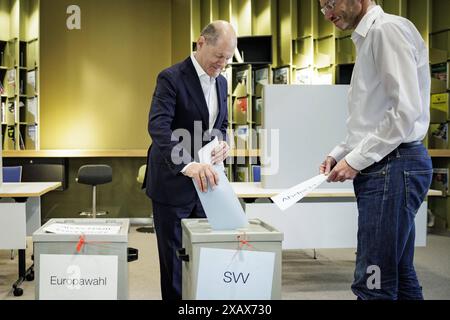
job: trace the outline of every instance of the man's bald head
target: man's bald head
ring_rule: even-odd
[[[226,21],[222,20],[218,20],[212,22],[205,27],[199,36],[203,36],[208,44],[215,46],[220,38],[224,37],[231,41],[236,41],[236,33],[234,29],[230,23]]]

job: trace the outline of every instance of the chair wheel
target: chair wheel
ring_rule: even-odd
[[[21,288],[15,288],[13,292],[14,296],[22,296],[23,294],[23,289]]]
[[[34,272],[32,272],[26,275],[26,280],[29,281],[33,281],[35,277]]]

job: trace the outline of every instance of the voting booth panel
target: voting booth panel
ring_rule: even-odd
[[[182,239],[183,247],[178,252],[178,256],[183,261],[182,272],[182,298],[190,300],[271,300],[281,299],[281,276],[282,246],[283,234],[271,226],[258,219],[250,220],[247,228],[232,230],[213,230],[206,219],[182,219]]]
[[[261,184],[263,188],[272,189],[280,189],[289,188],[318,174],[318,168],[332,149],[346,139],[346,122],[348,115],[347,99],[349,86],[345,85],[316,85],[312,86],[286,85],[265,85],[263,91],[263,126],[268,136],[262,135],[261,154]],[[338,189],[352,188],[351,182],[336,184],[324,184],[319,188],[328,189]]]
[[[128,241],[129,219],[52,219],[33,234],[34,257],[36,280],[36,288],[35,295],[36,299],[45,300],[123,300],[128,299]],[[58,225],[61,229],[65,227],[69,230],[85,230],[84,235],[77,234],[59,233],[49,233],[47,230]],[[115,232],[108,232],[113,228]]]

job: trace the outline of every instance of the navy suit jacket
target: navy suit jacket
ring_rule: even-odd
[[[158,76],[156,88],[153,96],[149,118],[148,129],[152,142],[148,152],[146,180],[143,185],[146,189],[146,193],[151,199],[160,203],[175,206],[181,206],[191,203],[198,198],[191,178],[185,176],[180,172],[190,161],[198,161],[198,150],[217,135],[213,132],[219,130],[224,140],[228,124],[227,103],[227,81],[223,76],[219,75],[216,80],[219,113],[212,132],[209,136],[209,113],[198,75],[190,57],[185,60],[162,71]],[[173,161],[173,154],[181,156]]]

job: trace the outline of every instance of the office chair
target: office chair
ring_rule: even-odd
[[[150,217],[151,221],[149,226],[145,227],[140,227],[135,230],[142,233],[154,233],[154,227],[152,214],[150,214]],[[143,183],[145,174],[146,172],[146,165],[142,165],[139,169],[137,178],[137,182],[141,184]]]
[[[8,183],[16,183],[21,182],[22,172],[22,166],[13,166],[9,167],[3,167],[3,182]],[[14,260],[15,255],[15,251],[11,249],[11,255],[9,259]]]
[[[21,182],[22,172],[22,166],[14,166],[10,167],[3,167],[3,182],[8,183],[14,183]]]
[[[93,187],[92,206],[92,212],[83,212],[79,214],[82,216],[92,216],[94,219],[97,216],[102,216],[107,214],[107,212],[97,212],[96,203],[96,189],[97,185],[105,184],[112,181],[112,168],[108,165],[84,165],[79,168],[77,176],[76,181],[81,184],[91,185]]]

